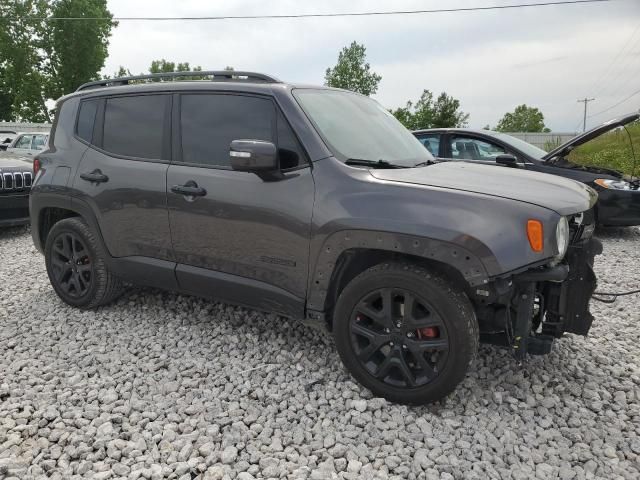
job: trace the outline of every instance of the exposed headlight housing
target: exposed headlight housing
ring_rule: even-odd
[[[558,222],[556,228],[556,235],[557,247],[558,253],[556,257],[557,261],[562,260],[566,254],[569,244],[569,240],[570,234],[568,221],[566,217],[561,217]]]
[[[631,190],[631,184],[623,180],[603,179],[596,179],[594,182],[601,187],[606,189],[621,190]]]

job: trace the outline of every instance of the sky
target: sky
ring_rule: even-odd
[[[135,74],[147,71],[152,60],[161,58],[198,65],[207,70],[221,69],[229,65],[236,69],[267,73],[288,82],[322,85],[326,68],[335,65],[339,51],[354,40],[365,45],[371,69],[382,76],[375,98],[387,108],[396,108],[418,99],[425,88],[437,94],[444,91],[460,100],[462,110],[470,114],[468,127],[495,126],[504,113],[523,103],[538,107],[544,113],[546,126],[557,132],[576,132],[582,129],[584,103],[577,103],[579,98],[595,98],[588,106],[587,129],[618,115],[640,109],[640,92],[617,107],[611,107],[640,89],[640,0],[615,0],[602,3],[519,8],[510,10],[362,17],[204,21],[198,22],[176,21],[157,22],[123,21],[112,32],[104,73],[112,75],[122,65]],[[317,0],[310,2],[287,0],[231,0],[223,1],[181,0],[108,0],[108,9],[116,16],[198,16],[327,13],[429,9],[532,3],[539,0],[404,0],[387,1],[375,0]]]

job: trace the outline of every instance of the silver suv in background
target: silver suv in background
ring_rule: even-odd
[[[16,136],[6,149],[6,151],[19,155],[33,155],[43,151],[47,148],[49,133],[35,132],[22,132]]]

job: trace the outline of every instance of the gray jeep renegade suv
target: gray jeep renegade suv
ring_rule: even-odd
[[[44,255],[51,285],[64,302],[84,309],[110,303],[121,292],[123,281],[204,296],[297,318],[320,321],[332,331],[341,360],[356,379],[378,395],[406,404],[436,401],[452,391],[464,377],[481,341],[511,347],[517,358],[549,352],[554,339],[568,332],[586,335],[593,320],[587,307],[596,282],[591,266],[602,246],[592,238],[595,192],[583,184],[555,176],[472,164],[436,163],[421,143],[374,100],[351,92],[327,88],[293,86],[264,75],[247,72],[200,72],[159,75],[165,77],[196,75],[209,80],[163,82],[156,76],[130,77],[93,82],[60,99],[49,147],[33,161],[37,172],[30,198],[33,241]]]

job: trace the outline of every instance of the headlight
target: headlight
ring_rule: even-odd
[[[594,182],[598,185],[606,189],[623,190],[631,190],[631,185],[627,182],[623,180],[601,179],[596,179]]]
[[[566,217],[561,217],[557,224],[556,231],[556,237],[558,252],[557,259],[561,260],[563,258],[567,251],[569,243],[569,227],[568,222]]]

